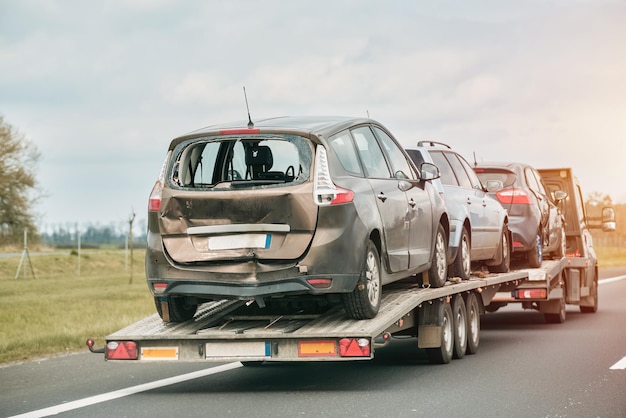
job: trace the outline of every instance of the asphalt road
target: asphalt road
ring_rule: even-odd
[[[241,367],[240,363],[216,364],[129,364],[104,362],[101,355],[82,353],[0,367],[0,416],[44,416],[54,414],[65,417],[144,417],[179,416],[228,417],[422,417],[626,417],[626,358],[626,331],[623,326],[626,315],[626,280],[604,281],[600,287],[600,310],[595,314],[581,314],[576,306],[569,306],[565,324],[546,324],[541,314],[522,310],[516,304],[483,317],[480,348],[477,354],[443,365],[429,365],[424,353],[416,348],[416,339],[395,340],[387,347],[377,350],[374,361],[334,363],[273,364],[253,368]],[[626,269],[603,270],[602,277],[625,276]]]

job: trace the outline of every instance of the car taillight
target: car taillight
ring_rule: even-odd
[[[496,193],[497,199],[503,204],[532,204],[532,200],[529,194],[525,190],[516,188],[509,189],[504,189]]]
[[[149,197],[148,210],[154,212],[159,210],[161,206],[161,199],[162,185],[160,181],[157,181],[154,186],[151,192]]]
[[[341,204],[352,202],[354,198],[354,194],[351,190],[340,188],[335,186],[331,178],[328,164],[328,160],[325,147],[319,145],[317,151],[315,165],[314,190],[314,199],[316,203],[321,206],[325,206]]]

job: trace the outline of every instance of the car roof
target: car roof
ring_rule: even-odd
[[[253,129],[261,129],[262,134],[264,129],[270,132],[288,132],[325,137],[332,135],[342,130],[355,125],[368,123],[377,125],[383,127],[377,121],[367,118],[340,116],[283,116],[277,117],[253,120]],[[220,130],[231,129],[247,130],[249,121],[245,120],[231,122],[213,125],[196,130],[175,138],[170,145],[170,149],[173,149],[176,145],[185,140],[192,138],[219,134]]]

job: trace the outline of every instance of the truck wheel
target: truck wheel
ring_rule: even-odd
[[[433,255],[431,267],[428,272],[429,283],[431,287],[436,288],[443,287],[447,280],[447,240],[445,231],[442,225],[439,223],[435,238]]]
[[[154,299],[157,312],[165,322],[184,322],[193,318],[197,310],[198,304],[189,304],[186,297],[165,297],[168,309],[168,312],[163,312],[162,297],[155,297]]]
[[[475,354],[478,350],[480,339],[480,309],[478,300],[476,294],[473,292],[469,292],[465,301],[467,313],[467,321],[468,325],[467,330],[467,347],[466,354]]]
[[[471,273],[471,246],[469,233],[465,227],[463,227],[460,240],[457,254],[452,266],[452,272],[453,276],[461,278],[463,280],[469,280]]]
[[[436,348],[427,348],[426,352],[430,362],[437,364],[446,364],[450,362],[452,358],[454,349],[453,313],[449,302],[441,302],[443,306],[442,307],[441,312],[442,317],[440,322],[442,327],[441,336],[441,346]]]
[[[564,323],[566,319],[566,306],[565,299],[561,298],[559,301],[559,313],[544,313],[544,317],[547,323],[551,323],[555,324],[560,323]]]
[[[504,223],[501,238],[498,249],[499,254],[498,255],[501,261],[499,264],[489,267],[489,271],[496,273],[507,273],[510,269],[510,262],[511,258],[509,236],[508,226]]]
[[[596,313],[598,309],[598,280],[597,275],[596,275],[592,292],[592,296],[587,298],[592,300],[592,305],[579,305],[579,308],[582,313]]]
[[[454,324],[454,339],[453,358],[458,359],[462,359],[465,355],[467,347],[467,330],[468,326],[467,321],[467,314],[465,302],[461,295],[458,294],[453,297],[452,307]]]
[[[350,318],[357,319],[370,319],[375,317],[379,311],[382,288],[380,273],[380,257],[377,248],[370,239],[367,246],[367,250],[364,265],[361,272],[359,280],[354,290],[350,293],[343,294],[343,303],[345,311]]]
[[[541,267],[542,259],[542,248],[543,244],[540,232],[537,231],[535,248],[527,252],[527,259],[528,263],[531,268],[537,268]]]

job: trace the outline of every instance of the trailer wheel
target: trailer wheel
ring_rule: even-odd
[[[439,288],[444,286],[447,280],[447,239],[444,227],[439,223],[435,238],[433,255],[431,267],[428,273],[429,283],[432,288]]]
[[[464,226],[461,233],[461,237],[457,254],[452,266],[452,274],[457,277],[461,278],[463,280],[469,280],[471,273],[471,243],[469,234]]]
[[[155,297],[154,299],[157,312],[165,322],[184,322],[193,318],[197,310],[198,304],[189,303],[185,297],[167,297],[166,300],[168,312],[163,312],[163,305],[161,297]]]
[[[440,312],[442,317],[440,322],[442,327],[441,338],[441,346],[436,348],[427,348],[426,352],[430,362],[438,364],[446,364],[450,362],[453,356],[454,346],[453,313],[449,302],[441,302],[443,306]]]
[[[542,259],[543,258],[542,253],[543,242],[542,241],[541,233],[538,231],[535,239],[536,241],[534,248],[527,252],[527,259],[528,263],[531,268],[537,268],[541,267]]]
[[[467,330],[468,326],[467,321],[467,316],[466,305],[462,296],[458,294],[454,295],[452,304],[454,333],[454,341],[453,358],[458,359],[462,359],[465,355],[467,347]]]
[[[371,240],[368,243],[364,266],[363,266],[357,286],[352,292],[344,294],[342,298],[345,311],[350,318],[357,319],[370,319],[375,317],[379,311],[382,288],[380,273],[380,257],[377,248]]]
[[[467,321],[468,325],[467,330],[467,347],[466,354],[475,354],[478,350],[480,339],[480,306],[476,294],[473,292],[469,292],[465,301],[467,313]]]

